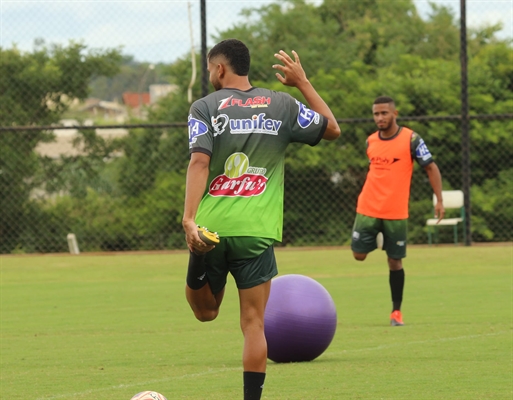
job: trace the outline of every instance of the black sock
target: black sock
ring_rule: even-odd
[[[191,289],[196,290],[200,289],[207,284],[208,280],[206,274],[205,255],[200,255],[190,252],[190,255],[188,269],[186,280],[187,284]]]
[[[251,372],[243,371],[244,396],[244,400],[260,400],[264,384],[266,374],[259,372]]]
[[[405,276],[404,269],[394,271],[390,270],[389,278],[389,282],[391,291],[393,306],[393,311],[401,309],[401,305],[403,296],[403,292],[405,280]]]

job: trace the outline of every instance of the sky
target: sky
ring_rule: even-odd
[[[122,46],[123,54],[132,55],[137,61],[155,63],[170,63],[190,52],[192,42],[197,52],[200,48],[200,0],[194,0],[37,0],[0,0],[0,47],[9,49],[14,45],[24,51],[33,51],[35,38],[43,38],[47,44],[53,43],[68,44],[70,40],[81,41],[89,48],[117,48]],[[503,28],[498,36],[502,38],[513,38],[513,0],[467,0],[467,27],[481,27],[487,24],[503,23]],[[243,8],[257,7],[274,2],[270,0],[234,0],[228,1],[206,0],[208,46],[212,45],[212,35],[246,19],[239,14]],[[450,7],[458,19],[460,0],[436,0],[432,2]],[[420,15],[425,18],[430,10],[428,0],[414,0]],[[323,0],[310,0],[311,3],[319,4]],[[192,22],[189,23],[189,4]]]

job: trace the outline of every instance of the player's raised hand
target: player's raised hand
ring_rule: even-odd
[[[277,78],[283,85],[297,87],[302,84],[308,82],[305,72],[301,64],[300,59],[297,53],[292,49],[292,53],[294,57],[294,61],[285,51],[281,50],[277,53],[273,55],[283,63],[281,64],[274,64],[272,67],[283,72],[284,76],[277,72],[276,75]]]

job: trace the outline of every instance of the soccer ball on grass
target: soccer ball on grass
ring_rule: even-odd
[[[159,393],[152,391],[144,391],[135,395],[130,399],[133,400],[167,400],[166,397]]]

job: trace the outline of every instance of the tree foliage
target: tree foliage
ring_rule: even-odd
[[[9,126],[49,125],[58,122],[59,118],[68,107],[72,99],[84,99],[88,96],[90,78],[102,75],[112,75],[116,73],[121,57],[117,50],[88,50],[84,44],[71,43],[66,47],[54,45],[49,47],[40,42],[33,53],[24,53],[15,48],[9,49],[0,49],[0,126]],[[0,137],[0,207],[2,211],[0,219],[0,251],[9,250],[19,242],[23,227],[29,222],[32,208],[29,204],[29,195],[37,185],[36,175],[40,166],[40,160],[34,150],[39,142],[52,140],[52,134],[41,130],[33,131],[1,132]]]

